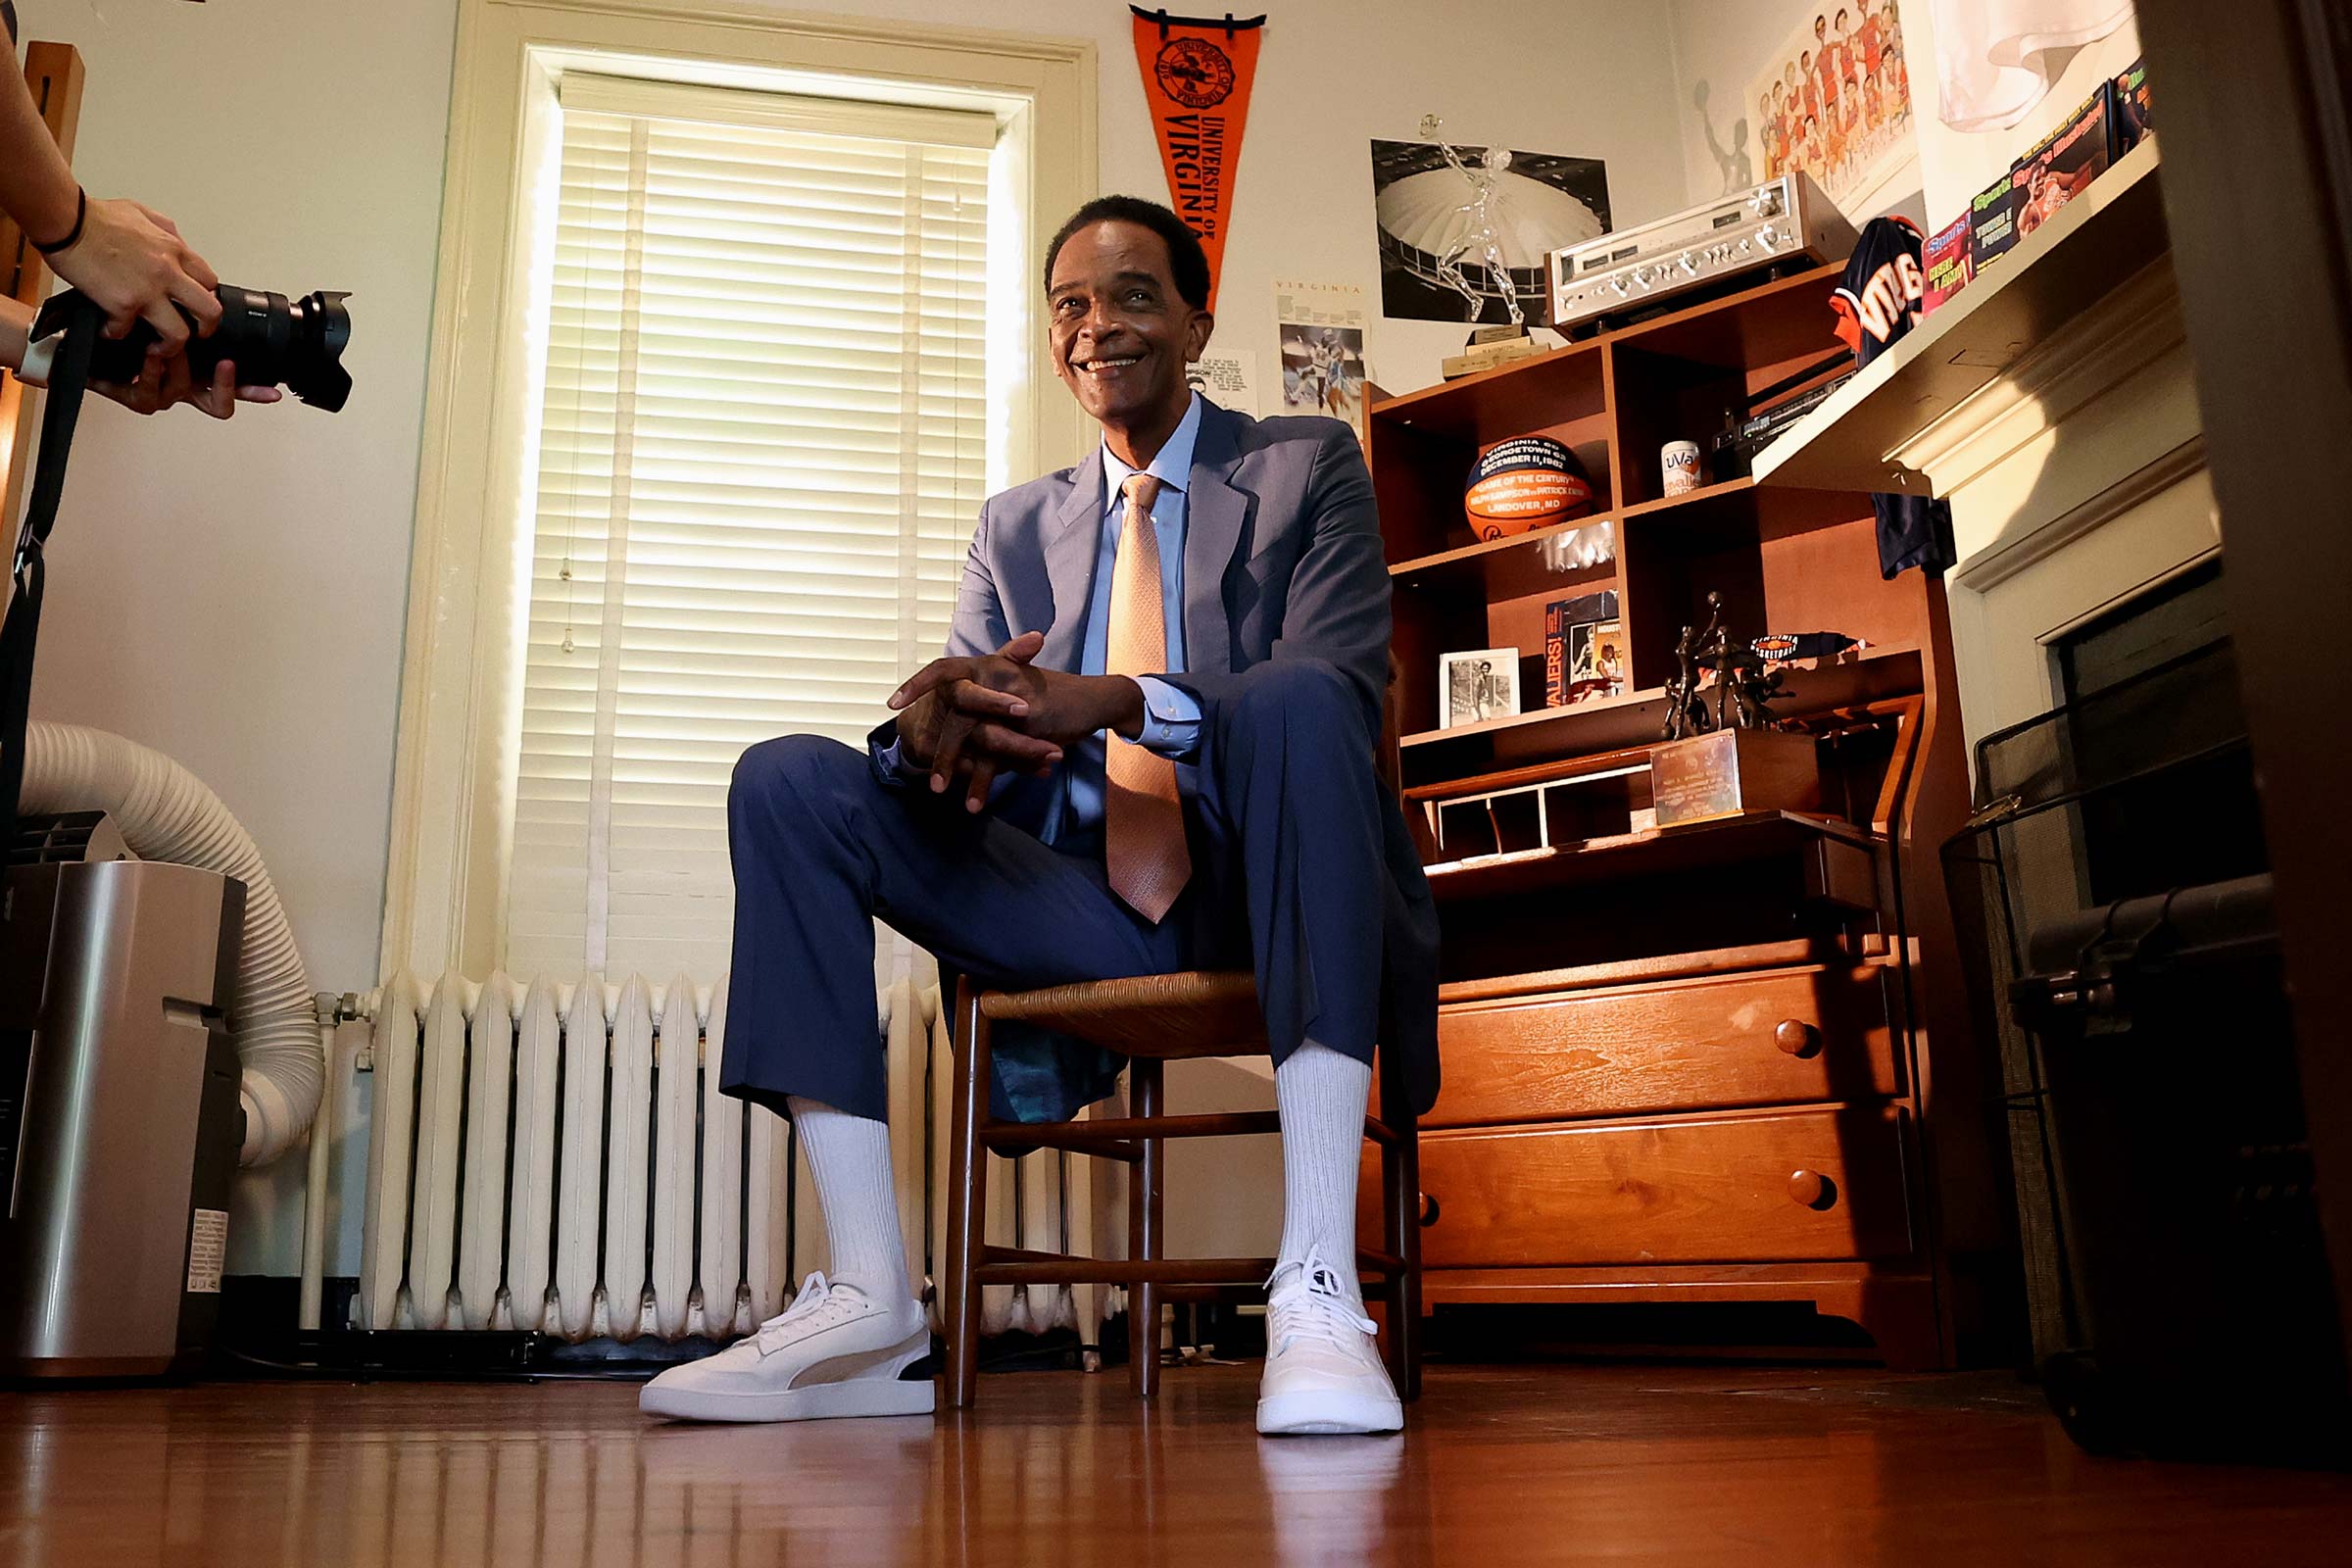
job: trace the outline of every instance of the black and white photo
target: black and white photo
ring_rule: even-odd
[[[1440,657],[1440,686],[1444,728],[1451,728],[1519,713],[1518,652],[1514,647],[1450,653]]]
[[[1550,319],[1545,261],[1552,250],[1595,237],[1612,227],[1604,162],[1593,158],[1454,146],[1458,167],[1438,141],[1370,141],[1377,235],[1382,269],[1382,314],[1389,318],[1490,323],[1509,320],[1475,215],[1483,208],[1511,288],[1529,323],[1544,324]],[[1463,285],[1479,297],[1475,318]]]

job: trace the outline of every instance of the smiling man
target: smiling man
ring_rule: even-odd
[[[1254,968],[1272,1051],[1286,1170],[1284,1238],[1271,1292],[1258,1430],[1274,1434],[1396,1431],[1402,1408],[1375,1350],[1353,1265],[1356,1184],[1375,1040],[1402,1054],[1421,1109],[1436,1097],[1434,914],[1408,834],[1374,765],[1391,638],[1390,590],[1364,459],[1346,425],[1323,418],[1250,419],[1200,399],[1185,373],[1209,341],[1208,268],[1197,238],[1163,206],[1108,196],[1066,222],[1046,256],[1048,320],[1055,370],[1102,432],[1100,448],[1073,466],[991,498],[976,524],[947,655],[910,677],[864,753],[810,735],[761,743],[739,763],[729,804],[738,908],[722,1087],[794,1118],[820,1198],[835,1268],[749,1340],[647,1385],[643,1409],[679,1418],[759,1421],[930,1411],[932,1384],[902,1377],[928,1349],[928,1331],[906,1271],[884,1123],[886,1064],[876,1038],[870,977],[874,916],[937,953],[947,968],[1003,986],[1069,983],[1211,965]],[[1004,1039],[996,1055],[999,1113],[1058,1119],[1110,1090],[1118,1062],[1066,1041]]]

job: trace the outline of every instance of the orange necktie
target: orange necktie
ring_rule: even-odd
[[[1109,886],[1131,907],[1154,923],[1162,919],[1190,878],[1191,868],[1174,761],[1113,734],[1106,736],[1105,855]],[[1162,482],[1140,472],[1125,480],[1121,489],[1126,501],[1110,594],[1105,669],[1111,676],[1165,673],[1167,650],[1159,553],[1151,512]]]

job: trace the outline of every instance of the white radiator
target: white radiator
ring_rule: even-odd
[[[500,973],[480,983],[452,973],[429,985],[404,973],[375,993],[370,1039],[374,1091],[356,1323],[365,1328],[537,1330],[565,1340],[734,1338],[783,1309],[804,1274],[827,1267],[824,1233],[808,1172],[782,1118],[717,1094],[727,982],[519,980]],[[912,1281],[937,1280],[947,1259],[947,1152],[952,1057],[947,1023],[925,959],[900,944],[877,967],[878,1020],[888,1055],[893,1157]],[[1123,1165],[1044,1151],[1011,1162],[992,1156],[987,1239],[1002,1246],[1124,1255]],[[987,1332],[1075,1327],[1090,1347],[1122,1294],[1101,1287],[989,1289],[982,1309]],[[1116,1100],[1096,1113],[1124,1114]]]

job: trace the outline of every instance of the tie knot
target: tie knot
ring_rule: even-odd
[[[1121,488],[1130,508],[1149,514],[1162,488],[1162,481],[1152,474],[1138,472],[1130,475],[1122,483]]]

